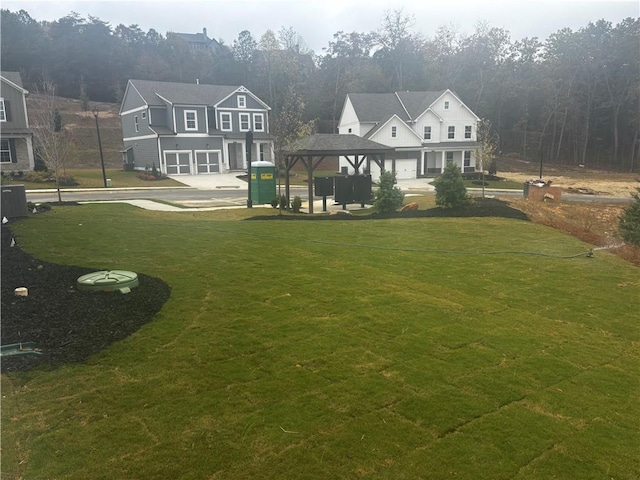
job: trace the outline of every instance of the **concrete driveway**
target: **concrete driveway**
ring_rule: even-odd
[[[232,172],[234,173],[213,174],[191,175],[171,175],[170,178],[187,186],[204,190],[229,189],[248,189],[247,182],[236,177],[243,174],[240,172]]]

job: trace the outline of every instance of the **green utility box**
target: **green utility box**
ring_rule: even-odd
[[[257,161],[251,163],[251,199],[253,204],[269,204],[277,197],[276,192],[276,169],[275,164],[265,161]]]

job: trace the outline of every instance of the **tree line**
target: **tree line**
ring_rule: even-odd
[[[354,92],[378,92],[452,89],[480,117],[488,120],[497,138],[499,151],[538,161],[637,171],[640,166],[640,18],[625,18],[615,25],[602,19],[576,30],[561,29],[543,40],[535,37],[512,40],[509,31],[479,22],[472,34],[464,35],[451,26],[440,26],[429,39],[415,32],[415,17],[400,10],[386,12],[379,28],[371,32],[336,32],[319,55],[306,48],[302,36],[292,28],[282,27],[279,31],[267,30],[257,38],[245,29],[228,46],[221,40],[223,51],[192,50],[182,38],[170,33],[163,35],[152,29],[144,33],[137,25],[115,27],[95,17],[84,18],[74,12],[53,22],[37,21],[25,11],[1,10],[1,69],[20,72],[27,89],[35,89],[43,79],[56,83],[58,95],[94,101],[120,102],[128,78],[178,82],[244,85],[273,107],[272,119],[299,117],[301,122],[312,122],[319,133],[335,132],[346,94]]]

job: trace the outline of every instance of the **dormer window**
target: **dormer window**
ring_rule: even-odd
[[[186,131],[198,131],[197,118],[197,112],[194,110],[184,110],[185,128]]]
[[[450,103],[449,101],[445,101],[444,104],[444,108],[445,110],[449,110]]]
[[[237,99],[238,107],[239,108],[246,108],[246,96],[244,95],[238,95]]]
[[[397,136],[397,128],[396,126],[392,126],[391,129],[391,136],[392,138],[396,138]]]

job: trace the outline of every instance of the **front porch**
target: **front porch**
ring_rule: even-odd
[[[417,171],[417,178],[424,178],[442,173],[449,162],[454,163],[463,173],[476,171],[476,159],[475,150],[467,149],[443,149],[441,150],[428,150],[422,152],[422,158],[418,160]]]

